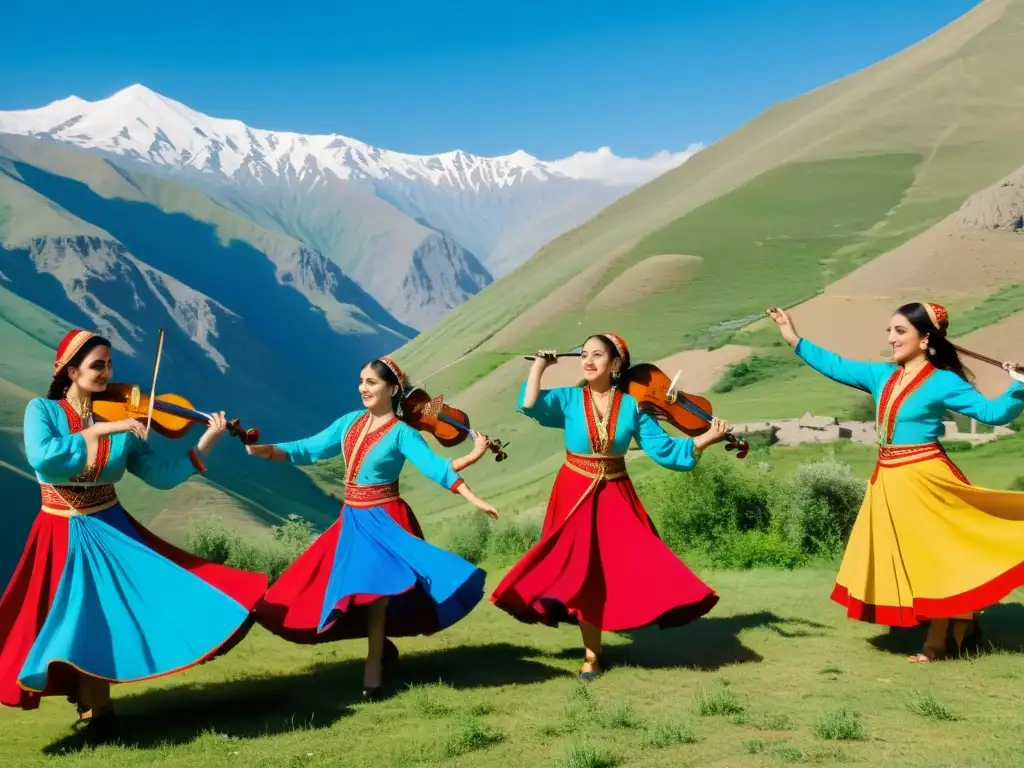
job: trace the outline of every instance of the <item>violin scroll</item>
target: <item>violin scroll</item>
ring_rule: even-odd
[[[231,436],[236,437],[240,440],[242,444],[247,446],[257,444],[261,435],[257,428],[243,428],[240,424],[240,420],[236,418],[227,423],[228,432]]]

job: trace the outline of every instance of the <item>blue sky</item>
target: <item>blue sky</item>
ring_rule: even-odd
[[[417,154],[462,149],[482,155],[505,154],[520,148],[546,160],[607,145],[618,155],[641,156],[719,139],[779,100],[790,98],[880,60],[923,38],[975,6],[978,0],[859,0],[850,4],[825,0],[647,0],[423,2],[378,0],[379,5],[344,1],[176,0],[172,3],[116,0],[52,4],[36,0],[1,0],[0,21],[6,30],[0,52],[0,110],[31,108],[73,94],[94,101],[137,81],[210,115],[240,119],[256,127],[312,133],[338,132],[384,147]]]

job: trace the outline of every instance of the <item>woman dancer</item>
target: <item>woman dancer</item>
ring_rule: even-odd
[[[443,459],[432,452],[419,432],[396,416],[407,384],[399,367],[387,357],[366,364],[360,375],[359,391],[365,409],[344,415],[316,436],[292,442],[247,448],[254,455],[304,466],[343,454],[345,462],[345,495],[340,517],[275,582],[257,609],[257,620],[277,635],[297,643],[316,643],[346,638],[368,637],[368,652],[364,671],[363,698],[376,698],[380,694],[385,668],[397,660],[398,650],[386,637],[430,635],[461,620],[483,597],[485,573],[463,559],[427,543],[412,510],[399,495],[399,475],[407,459],[422,473],[495,519],[496,510],[472,492],[457,473],[480,459],[487,449],[486,437],[477,434],[473,452],[453,461]]]
[[[876,401],[879,459],[849,539],[832,597],[853,619],[893,626],[911,626],[931,621],[922,652],[911,657],[912,662],[926,662],[946,656],[950,619],[955,647],[963,650],[966,639],[976,643],[980,633],[972,615],[1024,584],[1024,494],[972,487],[939,444],[945,411],[952,410],[987,424],[1007,424],[1024,412],[1024,378],[1010,362],[1002,364],[1014,380],[1000,397],[989,401],[968,382],[968,374],[947,335],[949,313],[939,304],[908,303],[895,311],[888,331],[893,363],[873,363],[847,360],[800,337],[787,313],[775,307],[767,311],[796,353],[814,369],[840,383],[871,393]]]
[[[33,710],[42,696],[66,695],[76,706],[88,733],[106,733],[113,721],[109,683],[141,681],[181,671],[228,651],[251,626],[251,611],[268,586],[266,576],[212,564],[165,543],[134,520],[119,503],[114,486],[128,471],[156,489],[172,489],[205,468],[200,456],[209,452],[226,431],[224,413],[214,414],[207,429],[187,457],[160,459],[145,441],[145,428],[135,420],[94,423],[91,413],[92,396],[104,391],[112,376],[111,343],[88,331],[72,330],[57,348],[53,379],[46,398],[32,399],[25,410],[24,449],[41,487],[42,505],[16,570],[0,602],[0,703]]]
[[[585,386],[540,390],[542,375],[555,359],[555,352],[540,351],[519,396],[518,410],[545,426],[565,431],[566,461],[555,479],[540,540],[504,578],[490,600],[524,623],[542,622],[552,627],[563,621],[580,625],[585,655],[579,679],[589,682],[600,673],[601,631],[624,631],[654,624],[664,627],[681,626],[707,613],[718,602],[718,595],[698,578],[660,539],[628,477],[624,456],[632,439],[659,465],[675,471],[693,470],[704,448],[725,438],[729,425],[715,418],[708,432],[694,439],[670,437],[651,415],[640,411],[636,400],[623,391],[629,375],[629,352],[623,339],[611,334],[591,336],[583,346],[581,357]]]

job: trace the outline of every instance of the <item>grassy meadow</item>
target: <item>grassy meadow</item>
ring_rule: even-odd
[[[780,487],[815,466],[849,467],[845,505],[855,502],[873,463],[871,448],[843,442],[756,450],[744,462],[711,455],[698,476],[663,472],[644,457],[630,460],[631,472],[665,539],[680,550],[679,531],[708,546],[685,551],[684,558],[722,597],[707,617],[681,628],[607,635],[608,672],[590,687],[575,680],[581,653],[576,629],[521,625],[485,601],[462,623],[433,637],[398,640],[403,657],[390,699],[375,703],[359,702],[364,643],[352,640],[315,648],[290,645],[257,627],[230,655],[178,676],[114,689],[124,726],[117,744],[88,745],[68,729],[74,712],[63,700],[46,700],[38,712],[0,711],[4,737],[1,753],[16,765],[205,766],[498,766],[513,761],[525,766],[743,766],[868,764],[882,766],[1017,766],[1024,756],[1020,684],[1024,674],[1024,590],[982,615],[988,646],[976,657],[921,666],[905,661],[921,642],[922,630],[895,630],[849,621],[828,598],[837,562],[835,547],[801,559],[798,567],[723,567],[723,552],[733,547],[731,521],[764,503],[775,517]],[[488,594],[528,541],[509,542],[507,521],[488,527],[490,543],[473,542],[484,518],[463,509],[442,515],[420,509],[427,537],[480,562],[488,572]],[[1024,435],[956,453],[955,458],[974,481],[1005,488],[1022,465]],[[765,530],[753,539],[755,563],[779,554],[772,520],[745,523]],[[519,496],[519,521],[535,519],[540,500]],[[835,484],[826,472],[816,482],[822,493]]]
[[[581,657],[575,628],[550,629],[519,624],[489,604],[481,604],[465,621],[434,637],[400,640],[401,670],[394,697],[378,703],[360,703],[363,643],[355,640],[316,648],[289,645],[257,628],[231,655],[179,676],[115,690],[125,729],[119,744],[86,746],[68,729],[74,710],[62,700],[47,700],[37,712],[2,711],[4,762],[19,766],[353,766],[551,766],[571,768],[610,766],[745,766],[858,764],[907,767],[980,765],[1010,768],[1024,761],[1024,730],[1019,717],[1024,675],[1024,606],[1018,597],[992,608],[981,620],[995,647],[977,658],[911,666],[905,657],[920,646],[920,631],[895,631],[845,620],[842,610],[828,600],[833,570],[817,567],[795,571],[700,571],[723,597],[711,614],[687,627],[607,636],[608,672],[594,684],[582,687],[574,677]]]

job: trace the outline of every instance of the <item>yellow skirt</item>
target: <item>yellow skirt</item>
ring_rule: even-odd
[[[886,446],[880,449],[879,460],[846,549],[831,599],[845,607],[849,618],[892,626],[914,626],[926,620],[948,618],[977,611],[995,603],[1024,583],[1024,493],[973,488],[938,443],[921,446]]]

